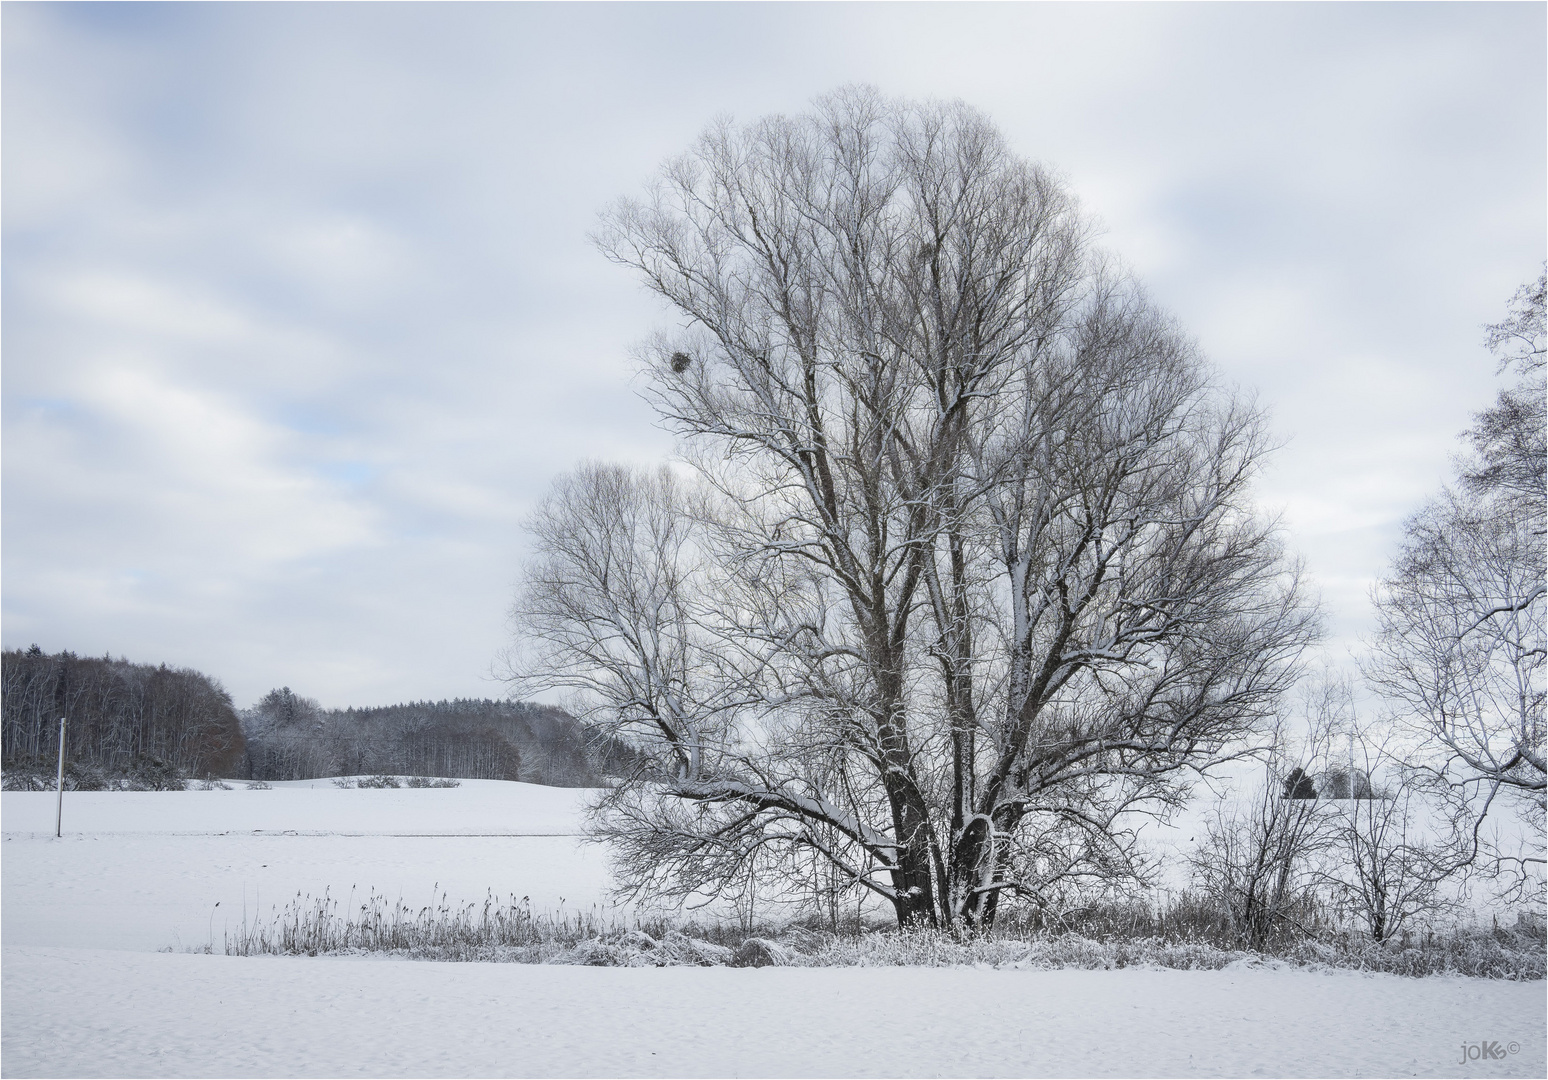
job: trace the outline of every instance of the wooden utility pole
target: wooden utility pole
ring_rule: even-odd
[[[62,810],[63,774],[65,751],[66,717],[60,716],[60,732],[57,779],[56,834],[56,838],[62,837]]]

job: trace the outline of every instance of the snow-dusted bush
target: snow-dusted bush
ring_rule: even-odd
[[[188,783],[175,766],[161,759],[147,757],[136,760],[125,766],[108,767],[88,762],[67,761],[64,768],[64,789],[70,791],[184,791]],[[37,791],[55,791],[58,779],[55,767],[30,767],[20,766],[6,770],[3,782],[4,790]]]
[[[403,785],[396,776],[386,775],[375,775],[373,776],[350,777],[344,776],[336,777],[331,780],[333,786],[343,789],[397,789]],[[425,785],[411,785],[409,786],[425,786]]]

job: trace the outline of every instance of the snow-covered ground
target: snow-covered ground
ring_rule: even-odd
[[[762,1075],[1541,1076],[1546,1074],[1544,985],[1246,968],[1212,972],[929,969],[612,969],[331,958],[244,958],[155,951],[202,947],[249,913],[303,894],[374,892],[418,905],[444,893],[450,901],[528,895],[536,911],[606,904],[607,855],[575,838],[583,792],[470,780],[457,789],[342,790],[326,784],[176,793],[66,793],[64,840],[53,838],[53,795],[15,792],[0,796],[0,930],[3,934],[0,1071],[5,1076],[363,1075],[672,1076]],[[1502,1058],[1462,1062],[1468,1044],[1502,1052]]]
[[[9,1076],[1020,1076],[1544,1076],[1543,985],[1261,970],[1211,972],[834,968],[812,969],[591,968],[336,959],[240,958],[7,946],[4,969],[4,1073]],[[1486,1041],[1506,1047],[1504,1059],[1461,1064],[1465,1043]]]
[[[590,911],[607,905],[608,874],[606,852],[579,839],[579,810],[590,791],[491,781],[466,781],[456,789],[341,789],[325,781],[251,791],[238,784],[231,790],[172,792],[66,792],[64,838],[54,839],[55,797],[48,793],[7,792],[0,796],[4,834],[3,934],[5,943],[148,950],[213,946],[219,952],[227,929],[235,930],[247,915],[282,907],[297,895],[365,898],[371,892],[418,907],[446,897],[448,903],[481,902],[491,889],[498,899],[529,897],[534,910]]]

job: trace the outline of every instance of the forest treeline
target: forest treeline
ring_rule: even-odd
[[[631,766],[635,753],[617,739],[602,737],[559,708],[531,703],[477,699],[408,703],[376,708],[325,709],[285,687],[271,692],[242,716],[252,779],[288,780],[327,776],[381,774],[512,780],[567,787],[599,786]]]
[[[522,702],[471,700],[408,703],[376,708],[327,709],[285,687],[272,691],[251,708],[238,711],[220,683],[195,670],[62,653],[48,654],[36,647],[3,652],[3,736],[0,742],[7,787],[52,786],[57,760],[59,718],[66,718],[66,783],[73,788],[176,788],[189,778],[291,780],[343,775],[387,774],[513,780],[560,786],[596,786],[631,767],[634,752],[617,740],[597,734],[561,709]]]
[[[124,659],[80,657],[69,651],[46,655],[36,644],[28,649],[3,652],[3,761],[8,777],[55,772],[60,718],[66,719],[66,761],[74,786],[105,786],[110,779],[141,787],[180,786],[179,777],[238,776],[247,771],[247,752],[241,725],[229,694],[214,680],[192,669],[133,663]]]

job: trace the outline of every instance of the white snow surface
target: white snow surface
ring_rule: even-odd
[[[258,790],[163,792],[65,792],[64,839],[54,839],[55,795],[13,791],[0,795],[4,872],[2,922],[5,943],[139,949],[222,947],[225,933],[257,913],[282,907],[298,895],[367,898],[371,892],[416,908],[445,899],[450,904],[529,897],[534,911],[611,912],[606,851],[579,838],[581,808],[592,791],[493,781],[466,781],[456,789],[340,789],[323,780]]]
[[[311,834],[392,835],[578,834],[580,830],[579,810],[595,791],[486,780],[462,780],[456,788],[342,788],[327,779],[272,783],[271,790],[250,790],[244,781],[226,781],[230,790],[170,792],[65,792],[63,826],[66,834],[202,834],[259,831]],[[2,795],[4,834],[54,836],[57,798],[53,792],[7,792]]]
[[[0,796],[1,1076],[1545,1076],[1544,984],[1246,967],[1213,972],[854,968],[640,969],[412,962],[397,959],[232,957],[181,952],[221,942],[223,927],[296,896],[374,892],[418,906],[445,894],[450,902],[528,895],[535,911],[605,906],[609,884],[605,849],[579,842],[579,811],[589,792],[466,780],[456,789],[341,790],[327,783],[179,793],[65,793],[65,838],[53,838],[53,795],[10,792]],[[1517,1047],[1499,1060],[1461,1062],[1468,1043]]]
[[[1421,980],[1288,970],[1229,970],[1217,972],[835,968],[605,968],[293,958],[241,958],[8,946],[4,966],[4,1076],[672,1076],[676,1077],[799,1076],[1544,1076],[1543,986],[1450,978]],[[1465,1042],[1518,1043],[1503,1060],[1459,1065]]]

